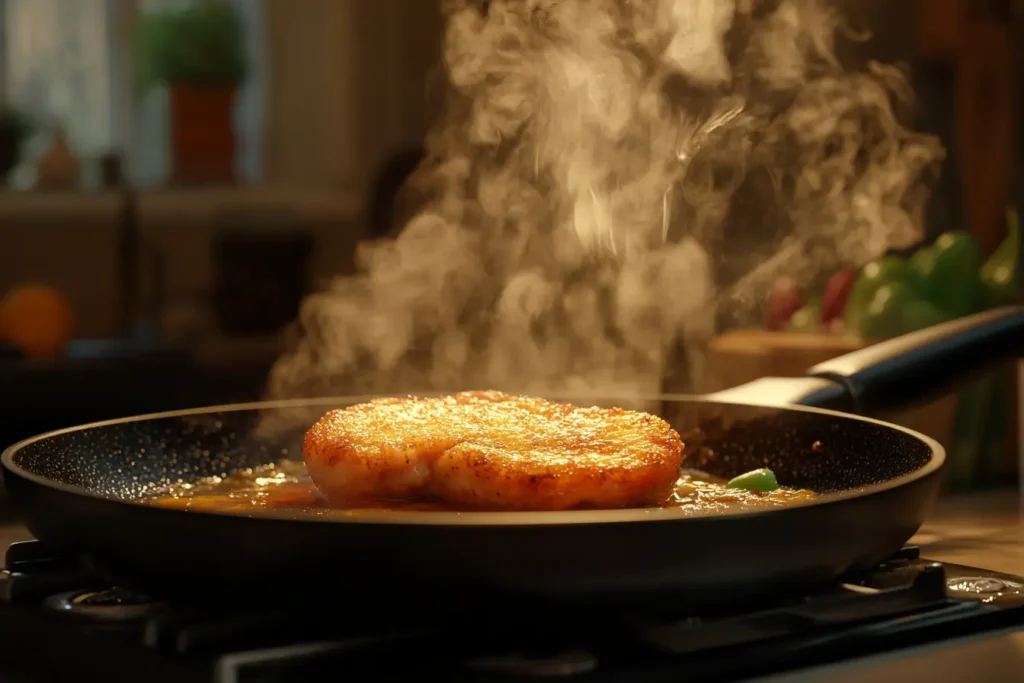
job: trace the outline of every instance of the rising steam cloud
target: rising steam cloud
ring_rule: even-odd
[[[525,391],[657,392],[670,374],[677,389],[701,389],[700,352],[723,312],[740,321],[754,313],[770,280],[782,271],[809,282],[827,270],[864,260],[920,237],[924,205],[942,150],[934,139],[911,132],[903,124],[910,94],[900,71],[876,64],[859,73],[842,69],[833,49],[841,17],[818,0],[446,0],[445,65],[449,83],[445,114],[428,138],[428,159],[413,180],[426,201],[397,238],[362,250],[359,275],[341,278],[303,303],[294,348],[275,365],[268,390],[275,397],[352,393],[495,388]]]

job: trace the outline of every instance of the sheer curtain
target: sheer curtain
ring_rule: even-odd
[[[0,16],[3,20],[2,79],[4,101],[29,113],[42,129],[26,146],[24,166],[16,176],[15,184],[31,184],[33,161],[49,143],[49,129],[53,124],[64,127],[88,181],[88,170],[102,153],[121,150],[134,183],[144,187],[160,186],[168,173],[168,117],[166,88],[156,88],[142,94],[136,86],[135,50],[131,31],[140,14],[184,5],[198,0],[0,0]],[[265,89],[264,76],[263,0],[234,0],[246,27],[249,77],[239,93],[236,109],[236,132],[239,138],[237,166],[241,180],[258,181],[262,167]]]

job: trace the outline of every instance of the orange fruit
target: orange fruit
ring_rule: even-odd
[[[58,356],[72,338],[74,323],[71,305],[61,293],[44,285],[23,285],[9,292],[0,303],[0,340],[6,341],[21,349],[28,357],[47,358]]]

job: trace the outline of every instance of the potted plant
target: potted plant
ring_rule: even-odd
[[[34,129],[28,117],[20,112],[10,107],[2,106],[0,110],[0,182],[6,184],[8,173],[20,163],[22,143],[32,134]]]
[[[236,93],[246,74],[242,27],[240,18],[232,3],[222,0],[201,0],[181,9],[149,13],[142,19],[140,41],[143,85],[163,84],[168,88],[170,116],[170,144],[172,160],[172,181],[184,183],[231,181],[234,177],[235,139],[233,125],[233,108]]]

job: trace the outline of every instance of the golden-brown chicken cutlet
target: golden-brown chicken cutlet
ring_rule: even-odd
[[[564,510],[578,508],[622,508],[658,504],[666,499],[679,475],[683,447],[678,434],[664,421],[654,415],[621,409],[587,408],[495,392],[469,392],[438,398],[388,398],[329,412],[306,434],[303,455],[312,481],[333,504],[350,505],[369,500],[430,496],[461,506],[510,510]]]

